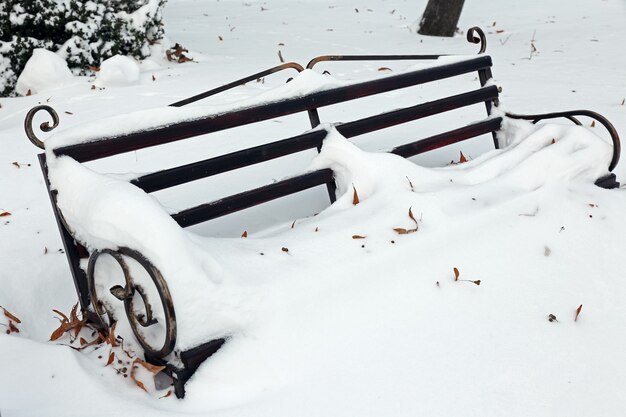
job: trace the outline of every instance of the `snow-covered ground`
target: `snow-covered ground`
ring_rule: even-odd
[[[172,233],[190,249],[189,259],[207,274],[185,293],[188,278],[172,285],[183,296],[186,326],[198,325],[198,337],[228,334],[232,339],[188,382],[186,399],[158,398],[168,391],[147,394],[106,364],[108,350],[78,352],[48,339],[58,324],[52,309],[68,312],[77,300],[33,147],[22,130],[26,111],[39,103],[52,105],[62,118],[57,132],[82,124],[80,130],[107,129],[96,122],[102,118],[159,107],[280,63],[279,58],[303,63],[320,54],[411,53],[476,53],[462,36],[444,39],[417,36],[414,28],[426,1],[270,1],[266,2],[169,0],[165,10],[167,38],[188,48],[194,61],[177,65],[156,57],[139,65],[139,79],[130,85],[117,85],[123,74],[110,75],[115,82],[84,77],[28,97],[0,99],[0,213],[7,212],[0,225],[0,305],[20,319],[19,332],[0,336],[0,416],[163,415],[334,415],[621,416],[626,409],[623,350],[626,345],[626,285],[623,279],[626,193],[593,187],[593,180],[604,173],[611,150],[592,133],[606,137],[600,128],[521,127],[528,139],[513,138],[505,151],[489,152],[489,137],[411,159],[418,166],[393,156],[360,151],[333,132],[319,158],[311,152],[155,195],[168,212],[301,172],[308,167],[332,166],[339,174],[341,197],[330,209],[323,188],[190,229],[198,235]],[[492,2],[466,1],[459,27],[483,26],[504,108],[521,114],[584,108],[600,112],[626,133],[626,59],[622,52],[626,6],[621,0]],[[93,170],[106,173],[145,172],[303,132],[308,124],[305,114],[235,130],[237,134],[211,136],[161,150],[149,150],[87,164]],[[470,112],[448,115],[351,142],[368,151],[375,151],[484,117]],[[385,97],[321,111],[322,120],[330,122],[416,103],[411,94],[389,93]],[[191,106],[224,106],[281,88],[291,73],[267,78]],[[105,197],[98,175],[84,196],[107,205],[88,212],[104,229],[124,204]],[[329,64],[328,68],[339,81],[384,76],[380,62],[362,65]],[[429,91],[414,91],[425,99],[478,85],[471,75],[454,85],[440,84]],[[459,157],[459,150],[474,159],[468,163],[433,169]],[[419,227],[417,232],[399,236],[392,228],[413,228],[409,207]],[[81,185],[88,174],[67,166],[82,176],[67,184]],[[383,64],[396,73],[411,63]],[[626,179],[623,163],[614,170],[620,181]],[[353,205],[352,184],[358,191],[361,203]],[[137,204],[160,207],[139,197]],[[127,230],[142,227],[128,220]],[[9,318],[0,314],[0,323],[9,325]],[[574,321],[577,306],[583,305],[578,320]]]

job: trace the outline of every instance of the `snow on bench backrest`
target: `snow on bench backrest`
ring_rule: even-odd
[[[80,162],[84,162],[181,140],[305,111],[316,112],[318,108],[478,71],[482,87],[471,91],[339,124],[335,127],[344,136],[348,138],[471,105],[484,103],[488,111],[499,96],[496,85],[486,85],[486,76],[492,64],[491,57],[482,55],[468,59],[452,58],[444,59],[435,66],[368,81],[353,83],[334,81],[328,77],[306,70],[290,83],[235,107],[201,108],[169,108],[149,110],[100,121],[87,130],[73,129],[57,135],[46,143],[46,149],[55,156],[67,155]],[[152,192],[309,149],[320,148],[327,132],[320,129],[250,148],[141,176],[130,182],[147,192]],[[326,183],[332,188],[333,178],[332,171],[326,169],[308,173],[175,213],[171,216],[183,227],[189,226]],[[395,147],[391,152],[407,157],[498,130],[502,120],[498,117],[489,117],[485,120]]]

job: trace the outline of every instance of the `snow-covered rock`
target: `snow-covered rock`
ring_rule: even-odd
[[[138,65],[134,59],[120,55],[116,55],[102,62],[95,83],[98,87],[117,86],[125,86],[135,84],[139,79],[140,70]]]
[[[72,82],[73,76],[65,60],[55,53],[42,48],[34,50],[24,69],[17,80],[16,90],[20,95],[27,95],[29,90],[33,93],[38,93],[48,89],[59,87]]]

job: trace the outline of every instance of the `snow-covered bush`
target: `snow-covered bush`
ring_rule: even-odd
[[[161,38],[163,33],[161,13],[165,0],[1,0],[0,5],[0,96],[6,96],[14,92],[15,82],[35,48],[44,48],[56,52],[67,61],[69,67],[77,74],[85,73],[88,66],[98,66],[102,60],[118,54],[130,55],[142,60],[150,54],[149,44]]]

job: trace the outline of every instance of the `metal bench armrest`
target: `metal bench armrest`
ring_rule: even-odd
[[[574,111],[557,112],[541,114],[525,115],[521,115],[506,112],[507,117],[514,119],[530,120],[534,125],[541,120],[559,118],[564,118],[569,120],[578,125],[583,125],[575,116],[585,116],[595,120],[604,126],[609,133],[613,144],[613,155],[609,167],[609,171],[612,171],[616,166],[620,158],[621,146],[618,133],[614,125],[603,116],[595,112],[587,110],[572,110]]]

